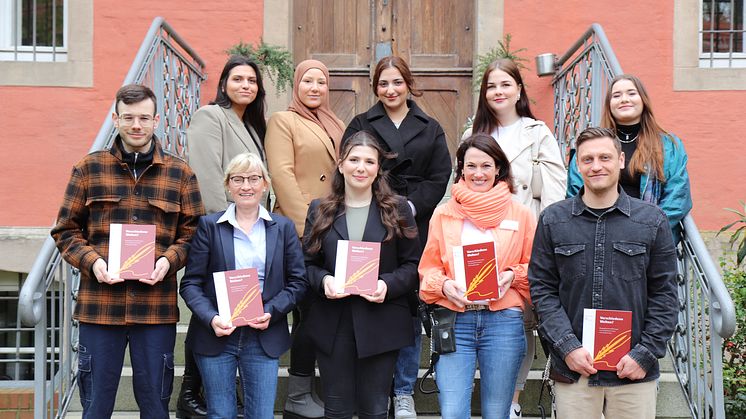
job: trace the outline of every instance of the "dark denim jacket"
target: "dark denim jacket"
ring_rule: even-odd
[[[613,206],[598,217],[581,200],[583,190],[575,197],[551,205],[540,215],[528,272],[532,298],[540,318],[539,332],[550,344],[553,371],[576,382],[580,375],[568,368],[564,361],[565,356],[574,350],[581,347],[583,308],[626,310],[632,311],[632,338],[630,356],[648,373],[642,381],[655,380],[659,375],[658,358],[665,357],[666,343],[671,336],[677,320],[676,260],[673,242],[666,215],[655,205],[628,196],[620,189],[620,196]],[[590,378],[590,385],[610,386],[631,383],[630,379],[619,379],[614,371],[600,371]]]

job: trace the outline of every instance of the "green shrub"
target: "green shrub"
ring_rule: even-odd
[[[294,73],[294,67],[291,54],[285,48],[268,44],[261,40],[257,46],[242,41],[228,49],[226,53],[230,55],[243,55],[253,58],[258,64],[262,73],[266,75],[275,85],[278,93],[282,93],[292,86]]]
[[[746,417],[746,331],[743,326],[743,322],[746,317],[746,271],[737,267],[729,267],[723,266],[723,278],[729,290],[735,306],[738,326],[732,337],[723,340],[723,384],[725,396],[725,407],[726,417],[741,418]]]
[[[515,62],[518,67],[522,70],[528,68],[523,64],[529,60],[520,55],[520,54],[526,51],[526,48],[520,48],[512,51],[510,44],[513,36],[507,32],[504,36],[502,41],[498,41],[498,45],[483,55],[478,55],[477,60],[477,64],[474,70],[474,75],[472,83],[475,91],[479,91],[482,78],[485,71],[490,64],[497,59],[508,58]]]
[[[736,265],[729,265],[724,262],[720,263],[723,270],[723,279],[729,291],[735,307],[736,312],[737,328],[732,337],[724,339],[722,348],[723,358],[723,384],[725,396],[725,409],[726,417],[741,418],[746,417],[746,331],[744,327],[744,319],[746,319],[746,272],[741,266],[746,254],[746,204],[741,200],[743,210],[725,209],[737,215],[737,219],[720,229],[719,234],[736,227],[729,237],[730,246],[736,248]]]

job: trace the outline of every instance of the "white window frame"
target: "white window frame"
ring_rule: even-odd
[[[703,22],[704,18],[704,1],[700,0],[699,36],[698,37],[699,63],[699,68],[746,68],[746,32],[742,37],[742,43],[741,48],[743,52],[734,52],[730,53],[724,52],[718,52],[712,53],[703,51],[703,45],[702,38],[704,34]],[[746,7],[742,7],[742,22],[746,23]],[[732,0],[734,3],[739,1],[746,4],[746,0]]]
[[[0,0],[0,61],[13,61],[26,62],[30,61],[41,62],[63,62],[67,61],[68,32],[69,12],[68,0],[57,0],[62,3],[63,9],[63,32],[62,46],[57,47],[47,46],[31,46],[15,45],[14,39],[20,44],[22,30],[21,25],[21,0]],[[14,28],[16,31],[15,38],[13,32]]]

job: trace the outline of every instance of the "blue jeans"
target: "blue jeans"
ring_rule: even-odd
[[[480,368],[480,376],[481,416],[486,419],[504,419],[509,417],[509,411],[519,368],[526,351],[526,344],[523,327],[522,312],[508,309],[492,312],[487,310],[458,313],[454,330],[456,342],[456,352],[441,355],[435,367],[435,376],[439,391],[439,402],[443,419],[468,419],[471,415],[471,400],[477,361]]]
[[[413,325],[415,333],[415,340],[414,344],[400,349],[394,372],[394,387],[393,391],[395,395],[410,395],[414,394],[414,388],[416,383],[420,360],[422,335],[422,325],[419,317],[415,316],[413,318]]]
[[[133,373],[133,387],[135,398],[141,413],[141,418],[169,418],[168,406],[173,386],[174,363],[173,354],[176,332],[176,324],[115,326],[80,323],[78,351],[78,383],[84,419],[93,419],[110,417],[113,411],[124,359],[125,350],[128,344]]]
[[[234,378],[238,369],[243,390],[244,406],[244,417],[261,419],[265,418],[272,419],[276,393],[279,359],[268,356],[264,351],[258,339],[258,331],[246,326],[237,328],[229,337],[223,352],[214,356],[209,356],[193,353],[203,380],[203,385],[209,418],[237,418],[236,382]]]

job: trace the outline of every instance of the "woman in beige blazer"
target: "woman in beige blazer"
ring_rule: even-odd
[[[314,199],[325,197],[331,192],[331,185],[337,161],[338,151],[344,128],[343,124],[329,108],[329,74],[325,64],[315,60],[307,60],[300,63],[295,70],[292,100],[287,111],[274,113],[268,123],[265,143],[268,167],[273,180],[273,188],[276,198],[274,211],[291,219],[294,223],[299,236],[303,236],[303,230],[310,202]],[[315,350],[307,332],[306,320],[312,301],[307,300],[300,303],[297,310],[293,311],[293,330],[288,385],[288,393],[283,414],[283,418],[319,418],[324,416],[323,406],[314,398],[311,390],[315,371]]]
[[[336,167],[337,151],[344,129],[344,125],[329,108],[328,70],[324,64],[315,60],[305,60],[296,67],[292,101],[287,111],[274,113],[268,122],[266,138],[267,161],[273,181],[273,188],[276,198],[274,211],[290,218],[295,224],[298,235],[302,236],[308,208],[311,200],[326,196],[331,190],[331,176]]]
[[[266,128],[265,116],[265,92],[258,66],[251,59],[241,56],[232,56],[225,65],[221,75],[215,100],[196,111],[187,130],[189,153],[189,163],[198,178],[203,201],[207,214],[225,210],[230,199],[224,187],[224,170],[233,157],[242,153],[249,152],[257,155],[266,163],[263,145]]]

